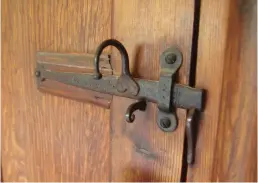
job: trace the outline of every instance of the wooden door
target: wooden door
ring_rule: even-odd
[[[157,80],[159,76],[159,55],[167,48],[172,45],[179,46],[184,56],[184,61],[180,71],[179,83],[187,83],[189,78],[193,28],[194,1],[185,0],[181,1],[160,1],[84,0],[77,1],[29,0],[24,1],[12,0],[3,2],[3,61],[3,91],[4,95],[3,102],[4,139],[3,144],[3,180],[8,181],[22,180],[27,181],[150,181],[180,181],[184,141],[185,119],[185,111],[181,110],[178,113],[180,120],[177,130],[172,133],[164,133],[157,126],[155,120],[156,106],[149,102],[146,113],[139,113],[138,118],[135,123],[129,125],[125,123],[123,118],[125,110],[134,100],[114,96],[109,111],[98,106],[41,93],[37,90],[34,79],[35,57],[37,51],[71,52],[84,53],[94,53],[97,46],[105,39],[114,38],[123,42],[129,54],[132,73],[134,77]],[[115,50],[107,49],[106,52],[112,54],[114,72],[120,74],[120,55]]]
[[[199,181],[224,180],[222,174],[213,174],[213,155],[215,147],[219,146],[222,157],[224,148],[215,143],[218,123],[223,129],[219,119],[219,106],[221,97],[223,68],[230,67],[225,64],[228,58],[223,50],[229,43],[227,32],[230,20],[224,17],[230,17],[232,1],[197,0],[76,0],[3,0],[2,7],[2,118],[2,181],[185,181]],[[183,63],[176,82],[193,85],[196,80],[196,85],[207,90],[213,90],[208,97],[208,112],[204,112],[197,147],[196,165],[187,167],[184,154],[185,129],[186,111],[181,109],[177,110],[179,121],[176,131],[169,133],[162,132],[155,123],[156,105],[152,103],[148,103],[146,112],[137,114],[137,120],[131,124],[126,124],[123,117],[126,109],[134,100],[116,96],[110,99],[110,109],[105,109],[97,105],[69,99],[39,92],[36,87],[34,76],[34,70],[36,62],[36,51],[43,51],[69,53],[94,53],[98,45],[103,41],[110,38],[115,38],[124,44],[129,54],[132,75],[139,78],[155,80],[159,79],[159,57],[162,52],[171,45],[176,46],[183,52]],[[111,54],[113,73],[119,75],[121,66],[120,55],[115,49],[106,48],[105,53]],[[232,175],[238,180],[254,180],[255,168],[249,162],[252,173],[248,178]],[[209,67],[220,73],[219,81],[212,78],[213,70],[205,70]],[[203,51],[197,56],[197,42]],[[213,39],[207,41],[206,37],[214,37],[216,46],[211,43]],[[219,62],[214,62],[213,56],[219,54]],[[218,167],[223,167],[218,161],[214,171],[219,172]],[[212,126],[204,126],[212,118]],[[220,87],[214,90],[211,84],[216,84]],[[206,16],[211,16],[215,21],[209,21]],[[256,141],[252,141],[250,146],[246,146],[249,150]],[[255,127],[254,118],[249,120]],[[199,71],[195,79],[195,68]],[[222,29],[215,29],[222,24]],[[199,12],[203,9],[206,14]],[[231,161],[237,162],[237,158]],[[214,49],[218,45],[218,50]]]

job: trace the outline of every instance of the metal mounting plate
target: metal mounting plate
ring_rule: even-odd
[[[180,67],[182,63],[182,55],[180,51],[176,48],[171,47],[166,50],[161,54],[160,59],[161,70],[160,74],[159,87],[159,95],[160,97],[158,103],[158,112],[157,123],[161,130],[166,131],[166,132],[173,131],[176,129],[177,125],[177,119],[175,113],[175,112],[172,108],[173,103],[171,98],[172,96],[172,90],[174,86],[175,76],[175,74]]]

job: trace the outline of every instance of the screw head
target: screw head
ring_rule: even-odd
[[[177,58],[176,54],[171,53],[169,54],[165,57],[165,60],[167,64],[171,64],[176,63],[174,62],[178,59]]]
[[[171,125],[171,120],[169,118],[165,117],[160,120],[160,124],[162,128],[169,128]]]
[[[36,77],[40,77],[40,71],[36,71],[35,74]]]

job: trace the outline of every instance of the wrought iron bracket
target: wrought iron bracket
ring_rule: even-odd
[[[152,102],[157,103],[157,123],[160,129],[166,132],[170,132],[175,130],[177,126],[176,108],[203,110],[203,90],[175,83],[175,76],[181,65],[183,59],[182,54],[178,49],[173,47],[169,48],[162,53],[160,57],[160,77],[159,81],[155,81],[133,78],[129,70],[129,60],[127,52],[123,45],[117,40],[110,39],[103,42],[97,49],[94,60],[95,68],[95,73],[91,74],[85,73],[81,73],[65,72],[49,70],[42,64],[38,61],[36,68],[36,80],[38,86],[46,80],[52,80],[69,85],[93,91],[126,97],[139,100],[139,101],[129,106],[127,112],[126,110],[125,118],[127,122],[133,122],[135,117],[133,113],[137,110],[145,111],[146,107],[146,102]],[[104,48],[110,45],[115,46],[120,51],[122,58],[122,74],[119,76],[110,75],[104,76],[100,73],[99,64],[100,56]]]

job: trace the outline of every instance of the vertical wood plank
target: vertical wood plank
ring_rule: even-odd
[[[215,1],[211,0],[203,0],[201,6],[200,26],[199,33],[196,86],[207,89],[208,93],[207,98],[207,103],[199,129],[196,152],[196,160],[194,165],[188,168],[188,181],[257,181],[257,126],[256,122],[257,112],[256,101],[257,103],[257,84],[256,75],[257,71],[256,54],[256,14],[257,0],[238,1],[230,0],[226,1],[222,0]]]
[[[226,58],[224,66],[223,80],[218,129],[218,139],[216,142],[216,150],[212,180],[221,181],[257,181],[257,59],[257,0],[242,0],[237,3],[231,0],[227,44],[227,49]]]
[[[195,155],[195,162],[193,165],[188,167],[187,177],[187,181],[211,181],[214,158],[215,144],[217,132],[217,125],[219,116],[220,100],[222,88],[223,72],[223,65],[225,60],[227,36],[229,11],[230,2],[222,0],[217,1],[209,0],[203,0],[201,3],[200,24],[199,30],[197,63],[196,74],[196,87],[200,87],[206,89],[207,95],[205,110],[203,114],[203,118],[200,122],[199,127]]]
[[[177,1],[167,0],[160,1],[156,0],[134,0],[128,1],[118,0],[114,0],[112,28],[112,36],[123,43],[128,51],[130,59],[130,68],[134,77],[157,80],[159,79],[159,57],[162,52],[171,45],[176,46],[183,52],[184,59],[180,72],[179,81],[182,83],[188,83],[192,37],[193,19],[194,9],[194,1],[184,0]],[[136,119],[134,123],[130,124],[126,123],[124,117],[126,108],[135,100],[118,97],[114,97],[111,106],[111,181],[180,181],[182,161],[185,124],[185,111],[181,110],[177,110],[180,121],[177,130],[172,133],[165,133],[160,130],[156,123],[156,105],[149,103],[146,112],[136,112]],[[121,64],[119,52],[112,48],[112,59],[116,60],[113,63],[116,74],[121,71]]]
[[[36,57],[36,51],[40,51],[94,53],[96,46],[102,41],[110,37],[111,33],[111,0],[68,0],[62,1],[42,0],[4,0],[2,8],[2,44],[3,48],[2,67],[2,111],[2,125],[3,129],[2,144],[2,166],[4,181],[108,181],[109,175],[109,111],[99,107],[41,93],[37,90],[34,78],[34,72]]]

